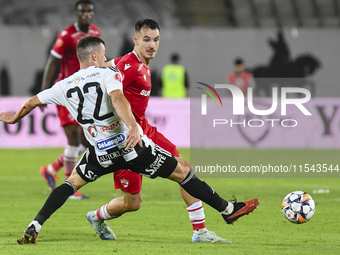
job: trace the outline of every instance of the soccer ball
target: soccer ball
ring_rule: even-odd
[[[310,220],[314,214],[315,212],[315,203],[311,196],[305,192],[301,191],[295,191],[290,193],[283,199],[282,206],[282,212],[285,217],[291,222],[299,224],[304,223]]]

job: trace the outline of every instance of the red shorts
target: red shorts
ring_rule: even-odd
[[[115,189],[121,189],[121,190],[131,194],[136,194],[140,192],[142,187],[142,175],[133,172],[128,170],[120,170],[115,172],[114,173],[114,181]],[[150,125],[146,119],[140,123],[144,133],[144,134],[155,143],[162,148],[168,151],[175,157],[179,157],[179,153],[175,145],[173,144],[166,138],[160,133],[158,132],[156,127]]]
[[[67,125],[79,125],[79,123],[73,118],[69,112],[66,107],[58,105],[56,105],[57,107],[58,114],[60,121],[60,125],[63,127]]]

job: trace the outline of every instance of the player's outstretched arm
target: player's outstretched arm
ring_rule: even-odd
[[[38,98],[39,97],[35,96],[24,101],[24,102],[16,114],[15,114],[8,112],[4,112],[0,113],[0,121],[2,121],[6,123],[13,124],[17,123],[18,121],[24,117],[29,113],[37,106],[42,104]]]
[[[115,90],[110,92],[110,96],[112,101],[112,104],[116,111],[118,115],[122,120],[128,127],[130,129],[128,133],[127,132],[126,150],[130,148],[131,147],[133,147],[138,143],[140,147],[143,147],[141,137],[139,131],[138,126],[133,116],[129,102],[127,100],[123,94],[122,90]]]

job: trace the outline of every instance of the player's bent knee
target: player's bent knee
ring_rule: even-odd
[[[190,163],[187,161],[181,156],[177,157],[174,158],[182,165],[188,167],[190,167]]]
[[[141,193],[135,194],[126,193],[125,192],[124,197],[125,210],[130,212],[132,211],[136,211],[140,209],[142,201],[142,198]]]
[[[141,201],[133,201],[133,202],[129,204],[128,209],[130,211],[136,211],[140,209],[141,205]]]
[[[175,170],[174,171],[168,178],[179,183],[183,181],[186,177],[190,171],[190,167],[182,165],[183,164],[178,163],[178,164]]]
[[[88,183],[80,177],[76,170],[77,169],[73,169],[73,170],[70,177],[66,180],[69,182],[77,189],[79,189],[86,184]]]
[[[192,164],[191,164],[187,161],[181,156],[177,157],[175,157],[178,162],[183,166],[187,167],[191,170],[190,171],[194,172],[194,168],[193,168]]]

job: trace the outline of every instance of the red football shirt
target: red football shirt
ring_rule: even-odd
[[[229,83],[238,87],[241,89],[245,97],[247,94],[247,88],[249,87],[253,87],[255,86],[254,81],[254,79],[251,73],[247,72],[245,72],[239,75],[237,74],[231,74],[227,76],[227,79]]]
[[[119,69],[123,75],[123,88],[124,94],[131,106],[132,110],[137,122],[141,125],[145,117],[145,112],[147,108],[151,91],[151,72],[150,67],[148,67],[138,58],[137,53],[133,51],[121,57],[112,60],[112,65]]]
[[[89,36],[93,36],[100,37],[100,32],[99,28],[92,24],[90,25],[88,33],[86,34],[80,30],[77,23],[76,23],[66,28],[59,33],[57,38],[51,51],[51,54],[55,57],[61,60],[61,69],[60,73],[56,82],[69,76],[78,71],[80,67],[79,65],[79,61],[76,54],[76,47],[79,40],[84,37]]]

